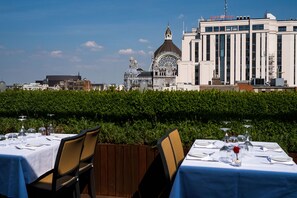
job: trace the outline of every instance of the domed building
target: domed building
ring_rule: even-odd
[[[163,44],[154,52],[154,56],[152,61],[153,81],[153,89],[156,90],[167,90],[165,89],[171,90],[176,89],[176,78],[178,74],[178,62],[181,58],[181,50],[173,43],[172,38],[172,33],[169,27],[170,26],[168,26],[165,32],[165,39]]]
[[[165,34],[165,38],[164,42],[154,53],[152,60],[151,66],[149,71],[145,71],[141,69],[138,65],[137,61],[131,56],[130,61],[129,69],[125,72],[124,77],[124,84],[125,90],[145,89],[162,90],[176,90],[176,78],[178,74],[178,66],[177,62],[181,59],[181,51],[172,41],[172,33],[168,25]]]

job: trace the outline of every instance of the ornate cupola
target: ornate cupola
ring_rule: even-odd
[[[167,28],[165,32],[165,40],[172,40],[172,33],[168,25]]]

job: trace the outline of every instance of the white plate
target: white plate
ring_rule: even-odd
[[[277,156],[272,156],[270,157],[272,161],[273,160],[279,162],[288,162],[292,161],[292,158],[291,157]]]
[[[206,153],[203,153],[199,151],[198,151],[193,150],[189,152],[188,155],[193,157],[202,158],[208,156]]]

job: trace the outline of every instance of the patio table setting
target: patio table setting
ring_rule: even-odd
[[[276,142],[259,142],[255,141],[235,142],[229,142],[218,140],[214,140],[196,139],[178,170],[172,187],[170,197],[248,197],[297,197],[297,167],[295,163]]]
[[[27,133],[23,136],[20,136],[20,133],[11,133],[5,135],[0,142],[0,184],[0,194],[4,195],[8,197],[28,197],[26,188],[26,184],[33,182],[35,180],[40,176],[53,168],[61,139],[72,135],[74,134],[60,134],[42,135],[39,133]]]

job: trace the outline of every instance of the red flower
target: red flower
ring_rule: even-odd
[[[234,153],[238,154],[240,150],[240,147],[236,146],[234,146],[233,149]]]

